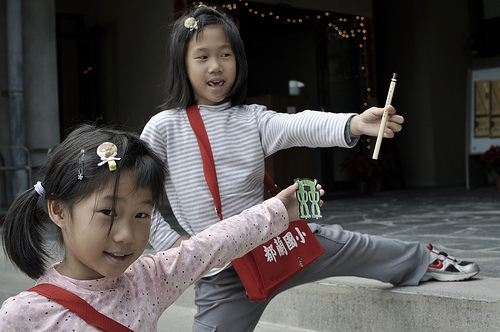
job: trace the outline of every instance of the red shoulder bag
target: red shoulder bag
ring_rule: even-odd
[[[278,236],[252,250],[242,257],[231,262],[241,280],[251,302],[267,300],[278,289],[324,253],[324,251],[304,219],[290,222],[289,228]],[[223,220],[221,203],[214,161],[207,133],[197,105],[192,105],[186,109],[191,126],[196,135],[203,161],[204,174],[215,204],[217,213],[220,219]],[[266,172],[264,182],[271,195],[275,196],[281,190]]]

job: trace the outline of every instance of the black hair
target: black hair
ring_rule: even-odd
[[[139,136],[134,133],[118,130],[108,127],[98,127],[86,124],[78,127],[68,135],[66,139],[49,153],[43,169],[44,177],[41,183],[45,191],[45,204],[39,204],[38,200],[41,196],[35,189],[29,189],[20,194],[12,204],[5,217],[3,228],[3,246],[8,257],[19,269],[33,279],[40,277],[46,270],[47,261],[50,256],[44,242],[45,222],[50,220],[47,211],[47,200],[60,202],[71,211],[72,206],[85,197],[94,192],[110,181],[115,181],[115,196],[121,173],[126,172],[134,178],[136,188],[149,188],[152,193],[152,198],[155,208],[159,207],[163,196],[165,176],[165,167],[162,162]],[[116,145],[118,152],[117,169],[111,172],[108,165],[98,166],[101,160],[97,153],[97,147],[105,142],[110,142]],[[81,181],[78,175],[83,175]],[[63,238],[59,233],[61,243]]]
[[[244,45],[237,27],[233,20],[222,12],[216,9],[205,6],[201,6],[184,14],[175,21],[172,27],[169,50],[169,61],[167,73],[167,78],[165,86],[166,100],[160,107],[164,109],[183,109],[195,103],[194,93],[187,74],[185,58],[189,42],[203,32],[204,28],[208,26],[215,25],[221,27],[229,41],[236,58],[236,79],[231,89],[223,102],[230,101],[232,105],[240,105],[244,103],[247,91],[247,85],[248,65],[245,52]],[[184,26],[184,22],[188,17],[192,17],[197,20],[198,29],[189,29]]]

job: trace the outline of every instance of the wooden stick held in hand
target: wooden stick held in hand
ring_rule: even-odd
[[[378,159],[381,144],[383,137],[387,119],[388,114],[387,109],[388,106],[391,105],[392,99],[394,92],[397,79],[397,73],[393,73],[393,77],[392,77],[387,97],[383,114],[377,138],[376,144],[374,149],[373,158],[374,160]]]

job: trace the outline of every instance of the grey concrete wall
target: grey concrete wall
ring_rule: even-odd
[[[60,139],[57,73],[55,18],[54,0],[23,0],[24,78],[26,125],[26,144],[31,149],[46,149],[58,144]],[[33,161],[36,165],[45,159],[45,154],[33,154]]]
[[[6,43],[7,45],[6,26],[6,0],[0,0],[0,45],[3,45],[0,48],[0,145],[8,145],[10,140],[10,126],[7,125],[9,121],[8,112],[8,97],[7,93],[8,89],[7,62],[7,50]]]
[[[24,0],[21,7],[22,15],[21,26],[22,60],[19,65],[18,72],[22,73],[22,87],[18,87],[22,101],[22,106],[17,110],[19,118],[24,118],[24,130],[13,133],[11,129],[11,116],[9,110],[9,99],[8,94],[9,86],[7,75],[9,65],[6,54],[7,47],[6,8],[7,0],[1,0],[0,5],[0,43],[2,47],[0,53],[0,89],[2,93],[0,99],[0,144],[7,145],[17,145],[22,144],[31,150],[49,148],[59,142],[58,99],[57,86],[57,74],[54,1],[50,0]],[[11,201],[16,194],[28,188],[28,182],[13,180],[25,175],[18,171],[14,173],[9,171],[1,174],[2,204]],[[43,151],[40,155],[35,153],[31,155],[33,164],[40,164],[45,158]],[[9,150],[3,150],[2,154],[8,166],[18,162],[11,161]]]
[[[58,102],[57,85],[57,73],[54,0],[24,0],[22,8],[23,15],[22,26],[23,52],[24,110],[26,117],[26,146],[31,149],[50,147],[59,142]],[[11,145],[10,134],[7,91],[8,89],[7,70],[6,47],[2,47],[0,53],[0,89],[2,93],[0,100],[0,132],[1,144]],[[5,0],[0,0],[0,45],[6,45],[5,14]]]

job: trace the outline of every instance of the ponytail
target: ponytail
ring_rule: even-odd
[[[165,175],[164,164],[145,143],[136,134],[105,127],[99,128],[89,125],[81,125],[69,134],[67,138],[50,152],[45,163],[40,172],[44,177],[42,183],[37,183],[33,188],[21,193],[11,205],[5,217],[3,229],[3,244],[6,255],[19,269],[33,279],[38,278],[44,274],[50,256],[49,251],[45,243],[45,230],[47,225],[53,225],[47,210],[49,202],[57,202],[66,208],[71,212],[73,207],[82,199],[102,188],[104,184],[114,180],[115,185],[114,194],[115,198],[121,173],[130,171],[135,180],[137,188],[146,188],[151,190],[154,205],[158,207],[164,191]],[[108,167],[100,167],[101,157],[96,153],[96,149],[104,142],[112,142],[116,145],[120,155],[118,167],[115,172],[110,172]],[[58,240],[63,248],[64,243],[60,227],[55,227],[58,231]],[[111,231],[113,220],[109,227]]]
[[[5,217],[3,228],[3,243],[4,249],[9,259],[13,263],[23,272],[33,279],[39,278],[45,271],[47,260],[50,256],[45,248],[44,241],[44,233],[45,227],[44,223],[50,220],[44,209],[38,206],[38,201],[40,197],[39,193],[33,189],[29,189],[19,195],[11,205]]]

